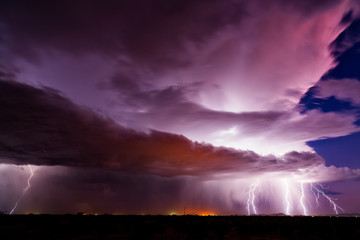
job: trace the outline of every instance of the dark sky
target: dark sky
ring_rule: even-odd
[[[360,211],[359,155],[360,105],[360,3],[356,0],[343,1],[339,0],[303,1],[266,0],[244,1],[240,0],[184,1],[176,0],[136,1],[2,1],[0,5],[0,190],[0,211],[10,212],[18,201],[14,213],[74,213],[82,211],[128,214],[158,214],[181,213],[185,205],[191,213],[242,214],[283,212],[287,214],[329,214]],[[26,189],[31,167],[34,173],[30,180],[31,187]],[[317,193],[322,197],[317,207]]]

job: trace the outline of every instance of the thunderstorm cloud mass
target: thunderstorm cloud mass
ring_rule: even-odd
[[[219,0],[203,1],[164,0],[84,1],[6,0],[0,2],[0,212],[12,214],[29,213],[75,213],[80,212],[124,214],[182,214],[185,207],[190,214],[250,215],[254,214],[321,215],[348,214],[360,212],[360,59],[360,0],[289,0]]]

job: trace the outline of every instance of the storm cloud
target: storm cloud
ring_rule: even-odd
[[[305,153],[291,152],[282,157],[268,156],[262,156],[251,151],[243,151],[220,147],[214,147],[209,144],[194,142],[180,135],[152,130],[147,133],[135,131],[120,126],[110,119],[101,116],[86,108],[78,106],[62,96],[55,90],[47,88],[40,89],[17,82],[1,80],[1,88],[1,144],[0,152],[3,163],[42,165],[56,165],[86,167],[96,167],[143,173],[151,173],[165,176],[188,175],[212,175],[269,171],[294,171],[298,169],[322,164],[323,160],[314,153]]]
[[[355,34],[360,11],[358,0],[323,0],[315,1],[257,0],[251,1],[237,0],[183,1],[179,0],[69,1],[44,1],[5,0],[0,3],[0,168],[2,178],[0,182],[0,208],[10,209],[22,189],[28,175],[26,164],[35,170],[32,188],[27,193],[26,200],[19,207],[19,212],[33,211],[46,212],[102,211],[132,213],[146,212],[167,214],[170,209],[188,204],[195,208],[217,209],[224,213],[244,212],[249,188],[253,181],[261,179],[264,188],[276,187],[269,194],[274,203],[266,202],[262,211],[270,213],[284,211],[282,197],[285,180],[293,187],[294,205],[299,197],[297,190],[303,182],[326,182],[358,178],[360,170],[330,166],[306,142],[325,138],[344,136],[359,131],[355,111],[327,112],[317,108],[308,109],[300,101],[309,88],[316,86],[318,98],[324,99],[332,96],[359,105],[357,77],[347,76],[340,82],[330,79],[326,82],[319,81],[336,67],[342,54],[354,45],[359,37]],[[293,211],[302,215],[301,208]]]

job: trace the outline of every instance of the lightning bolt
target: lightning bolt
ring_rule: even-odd
[[[313,186],[313,185],[312,183],[310,188],[315,198],[317,208],[318,207],[320,207],[319,199],[320,197],[320,192],[316,190],[315,189]],[[320,184],[319,185],[322,187]]]
[[[312,188],[316,191],[319,196],[321,195],[328,200],[330,204],[333,208],[333,209],[337,216],[338,214],[338,209],[342,211],[344,211],[344,209],[343,209],[337,205],[334,201],[334,200],[338,200],[337,199],[332,198],[325,194],[323,190],[321,190],[325,188],[322,185],[318,184],[320,187],[321,188],[317,188],[314,184],[311,183],[311,188]]]
[[[255,192],[260,183],[258,178],[258,180],[256,182],[251,184],[250,189],[248,193],[247,207],[248,215],[252,214],[251,213],[251,209],[256,216],[257,212],[257,211],[255,203],[256,196]]]
[[[29,165],[27,165],[29,169],[30,173],[30,175],[27,181],[27,187],[23,190],[22,194],[15,204],[13,208],[10,212],[9,214],[12,215],[13,211],[14,212],[18,205],[20,201],[21,201],[25,194],[31,186],[30,183],[30,181],[34,174],[32,167]]]
[[[305,196],[304,187],[304,183],[302,180],[301,185],[301,191],[300,204],[303,210],[303,215],[307,216],[308,215],[307,213],[307,209],[304,203]]]
[[[282,180],[284,181],[285,189],[285,211],[286,215],[290,215],[290,208],[289,193],[289,187],[288,183],[286,179]]]

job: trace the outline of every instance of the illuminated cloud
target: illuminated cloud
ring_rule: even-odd
[[[305,168],[322,164],[323,160],[314,153],[306,153],[290,152],[281,157],[270,156],[262,156],[254,152],[237,150],[221,147],[214,147],[209,144],[194,142],[180,135],[152,130],[148,133],[139,132],[122,127],[111,120],[101,117],[88,109],[79,107],[60,95],[53,89],[40,89],[12,81],[1,81],[1,126],[2,137],[0,144],[0,152],[3,163],[42,165],[53,165],[106,168],[141,173],[151,173],[166,176],[188,175],[203,176],[212,176],[234,174],[244,175],[251,173],[271,171],[295,171],[300,168]]]
[[[321,81],[316,84],[317,89],[317,93],[314,97],[323,98],[328,98],[332,96],[336,97],[337,99],[350,102],[357,106],[359,106],[360,102],[360,81],[356,79],[342,79],[334,80],[330,79],[332,80]]]
[[[306,144],[307,141],[315,140],[328,137],[334,137],[343,136],[358,131],[360,128],[353,124],[356,120],[356,116],[352,114],[342,113],[326,113],[316,110],[309,111],[305,114],[301,114],[295,111],[285,112],[268,111],[266,112],[252,112],[236,113],[216,111],[205,109],[190,103],[181,103],[177,105],[175,101],[173,105],[164,110],[164,108],[154,109],[150,112],[146,113],[139,113],[132,119],[131,126],[138,128],[152,128],[182,134],[194,140],[211,143],[217,146],[225,146],[237,149],[248,149],[263,154],[274,154],[279,155],[293,150],[302,151],[307,151],[311,150]]]

